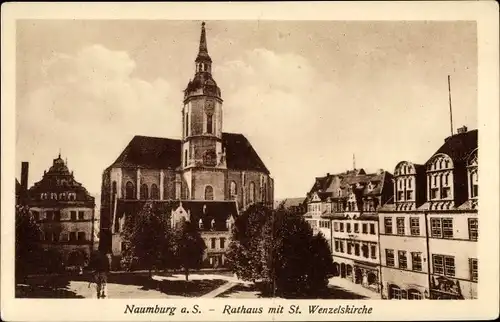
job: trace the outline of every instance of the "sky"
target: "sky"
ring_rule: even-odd
[[[317,176],[353,169],[353,154],[356,167],[371,171],[382,169],[392,172],[399,161],[406,160],[424,164],[450,134],[450,125],[447,76],[451,76],[453,127],[477,128],[477,35],[475,22],[319,21],[206,21],[208,51],[213,61],[213,76],[222,91],[224,118],[223,131],[245,134],[275,179],[275,198],[304,197]],[[135,20],[22,20],[17,23],[16,47],[16,172],[19,179],[21,160],[30,162],[29,185],[39,180],[60,152],[77,179],[93,194],[100,193],[102,173],[119,155],[134,135],[180,138],[183,90],[194,75],[194,60],[197,54],[201,21]]]

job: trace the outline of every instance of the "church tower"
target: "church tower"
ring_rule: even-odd
[[[208,53],[205,26],[203,21],[201,28],[201,33],[198,54],[195,60],[195,73],[194,78],[190,80],[184,92],[184,103],[182,111],[183,132],[182,137],[182,169],[185,170],[196,167],[209,168],[225,168],[225,151],[222,150],[222,107],[223,101],[221,97],[221,92],[212,76],[212,61]]]

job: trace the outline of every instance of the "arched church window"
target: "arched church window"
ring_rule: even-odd
[[[148,199],[149,197],[148,190],[148,186],[145,184],[144,183],[141,187],[140,192],[140,199]]]
[[[117,192],[117,183],[118,182],[114,181],[112,183],[112,195],[115,196]]]
[[[235,181],[231,181],[230,186],[230,195],[232,198],[236,197],[237,193],[237,185]]]
[[[205,200],[212,200],[214,199],[213,188],[212,186],[208,185],[205,188]]]
[[[211,134],[213,131],[213,116],[211,115],[207,115],[207,122],[206,126],[207,130],[207,133]]]
[[[159,190],[157,185],[156,184],[152,184],[151,189],[151,199],[155,200],[159,200],[160,198]]]
[[[255,202],[255,186],[254,182],[250,182],[249,187],[249,202],[251,203]]]
[[[184,164],[185,168],[187,166],[188,156],[188,154],[186,149],[184,152]]]
[[[125,198],[128,199],[134,199],[135,197],[135,195],[134,186],[132,182],[128,181],[126,184]]]

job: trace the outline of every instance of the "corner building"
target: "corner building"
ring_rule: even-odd
[[[270,173],[248,140],[241,134],[223,132],[223,101],[221,91],[212,75],[212,60],[208,53],[205,26],[203,22],[201,32],[198,54],[195,60],[195,73],[185,89],[182,113],[182,140],[140,136],[135,136],[112,165],[104,171],[102,184],[100,249],[111,252],[117,257],[121,253],[120,220],[126,216],[133,216],[136,208],[130,205],[148,200],[159,203],[173,200],[190,202],[182,202],[187,207],[194,202],[203,202],[202,207],[192,206],[196,213],[190,213],[191,218],[199,218],[205,214],[199,212],[207,203],[224,203],[232,205],[220,209],[231,209],[244,210],[252,203],[261,203],[272,207],[274,186]],[[232,211],[227,211],[224,221],[235,215]],[[212,240],[207,248],[212,249]],[[212,237],[202,236],[210,241]]]
[[[467,131],[467,127],[461,127],[456,134],[447,138],[442,146],[429,159],[424,165],[418,165],[407,161],[401,162],[396,166],[394,181],[395,192],[394,203],[384,205],[379,214],[381,261],[384,297],[390,299],[477,299],[478,262],[477,256],[478,222],[478,159],[477,130]]]

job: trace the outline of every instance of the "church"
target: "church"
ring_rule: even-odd
[[[212,60],[208,52],[206,36],[205,23],[202,23],[198,54],[195,60],[195,74],[193,79],[189,81],[185,89],[182,111],[182,136],[180,140],[166,138],[135,136],[118,157],[103,173],[101,194],[100,249],[119,257],[124,246],[120,236],[126,217],[135,215],[147,201],[157,205],[172,220],[183,216],[191,220],[195,220],[201,231],[207,247],[206,262],[209,267],[224,265],[224,253],[229,243],[230,230],[238,213],[246,209],[250,204],[259,203],[272,207],[274,195],[274,183],[269,171],[249,141],[241,134],[223,132],[223,101],[221,91],[212,75]]]

